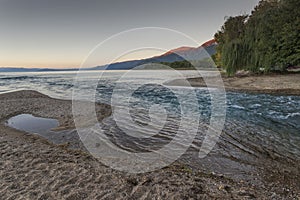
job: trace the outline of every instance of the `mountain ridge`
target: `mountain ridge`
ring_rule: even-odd
[[[203,58],[207,57],[207,55],[211,56],[215,54],[216,52],[216,48],[217,44],[215,40],[213,39],[202,44],[201,46],[197,47],[189,47],[185,46],[173,49],[159,56],[156,56],[149,58],[137,60],[133,60],[121,62],[114,63],[102,66],[95,67],[92,69],[102,70],[106,69],[107,70],[128,70],[141,65],[149,63],[164,63],[162,62],[168,63],[181,61],[188,60],[199,59],[199,57],[203,57]],[[190,59],[185,59],[188,58]]]
[[[169,63],[181,61],[184,61],[186,57],[190,57],[191,55],[195,55],[198,57],[209,55],[210,56],[215,55],[216,51],[217,42],[213,39],[204,43],[198,47],[192,47],[184,46],[177,48],[171,50],[161,55],[143,59],[137,60],[132,60],[114,63],[101,66],[87,68],[84,70],[128,70],[143,64],[152,63]],[[20,68],[16,67],[11,68],[7,67],[0,67],[0,72],[38,72],[61,71],[75,71],[79,70],[78,68],[68,69],[41,68]]]

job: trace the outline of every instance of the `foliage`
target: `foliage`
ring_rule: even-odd
[[[185,61],[187,60],[182,61],[170,62],[172,63],[167,62],[163,62],[160,64],[166,65],[174,69],[181,70],[195,70],[195,67],[206,68],[213,68],[215,67],[214,64],[210,58],[205,58],[205,59],[194,61]]]
[[[300,59],[300,4],[300,0],[261,0],[252,12],[250,16],[245,16],[245,15],[228,18],[220,30],[215,34],[215,38],[219,45],[217,49],[217,52],[214,58],[217,65],[224,67],[228,74],[233,74],[240,69],[245,69],[257,72],[262,68],[266,71],[279,70],[284,71],[289,65],[300,65]]]
[[[166,65],[174,69],[193,69],[193,67],[190,62],[186,61],[178,61],[170,63],[168,62],[164,62],[161,64]]]

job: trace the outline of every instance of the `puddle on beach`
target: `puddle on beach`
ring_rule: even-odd
[[[57,127],[59,126],[59,122],[55,119],[36,117],[30,114],[21,114],[11,118],[7,121],[7,125],[12,128],[23,131],[28,133],[37,134],[45,138],[55,144],[60,144],[69,143],[69,147],[72,148],[78,149],[78,148],[83,150],[84,148],[77,133],[74,129],[69,130],[57,131],[53,131],[52,129]]]
[[[34,116],[29,114],[20,114],[22,115],[18,115],[11,118],[7,121],[8,126],[9,126],[16,129],[30,133],[36,133],[38,134],[42,132],[47,132],[52,130],[50,129],[56,128],[59,124],[58,120],[54,119],[37,117]]]

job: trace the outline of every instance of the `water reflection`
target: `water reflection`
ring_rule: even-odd
[[[18,115],[11,118],[7,121],[8,126],[9,126],[16,129],[30,133],[36,133],[47,132],[54,128],[58,126],[59,124],[58,120],[46,118],[36,117],[30,114],[20,114],[22,115]]]

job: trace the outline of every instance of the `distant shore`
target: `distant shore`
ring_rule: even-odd
[[[222,76],[222,80],[226,91],[239,92],[253,93],[258,94],[263,94],[286,95],[295,95],[300,96],[300,73],[290,73],[288,74],[279,74],[257,75],[252,75],[241,77],[236,77],[238,76],[232,77]],[[206,83],[202,77],[198,77],[196,78],[188,78],[189,83],[193,87],[207,87]],[[184,80],[180,79],[176,79],[165,83],[166,85],[173,86],[185,86]],[[211,77],[216,83],[216,88],[220,81],[215,77]]]

